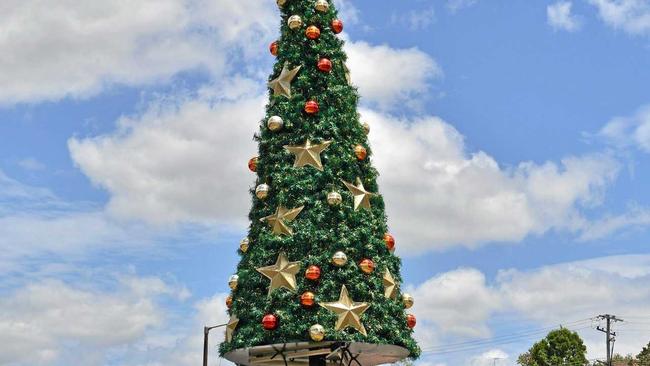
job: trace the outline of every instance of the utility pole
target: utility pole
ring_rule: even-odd
[[[606,334],[607,359],[607,366],[612,366],[612,357],[613,343],[615,342],[616,332],[612,332],[612,323],[623,322],[623,319],[618,318],[614,315],[607,314],[603,315],[599,315],[596,319],[605,320],[606,322],[606,329],[599,326],[596,329]]]
[[[213,329],[223,327],[227,325],[228,324],[223,324],[219,325],[210,327],[204,327],[204,341],[203,362],[203,366],[208,366],[208,354],[209,344],[208,346],[209,332]]]

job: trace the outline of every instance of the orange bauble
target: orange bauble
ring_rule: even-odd
[[[310,265],[307,269],[305,273],[305,277],[310,280],[315,281],[319,279],[321,275],[321,271],[319,267],[314,265]]]
[[[367,259],[367,258],[362,260],[359,264],[360,269],[366,274],[371,274],[375,269],[375,264],[371,259]]]
[[[413,328],[416,326],[417,320],[416,322],[416,317],[412,314],[408,314],[407,317],[407,323],[408,327],[412,329]]]
[[[229,310],[231,308],[233,303],[233,299],[232,296],[228,296],[226,299],[226,305]]]
[[[394,250],[395,246],[395,240],[393,236],[389,233],[386,233],[384,236],[384,241],[389,251],[390,251]]]
[[[312,25],[307,28],[305,33],[307,38],[312,39],[310,40],[315,40],[319,38],[321,33],[319,28],[315,26]]]
[[[306,113],[311,114],[315,114],[319,112],[319,106],[317,102],[315,101],[308,101],[307,103],[306,101],[305,107],[304,109]]]
[[[273,56],[277,56],[278,54],[279,45],[277,41],[274,41],[270,46],[269,48],[270,52]]]
[[[338,19],[336,19],[332,21],[331,26],[332,29],[335,34],[338,34],[342,32],[344,28],[344,25],[342,21]]]
[[[354,152],[357,158],[357,159],[361,161],[366,159],[367,155],[367,151],[365,147],[361,145],[357,145],[354,149]]]
[[[254,157],[250,159],[248,163],[248,167],[251,171],[252,172],[256,172],[257,170],[258,161],[258,157]]]
[[[308,308],[312,308],[315,304],[315,297],[314,293],[307,291],[302,294],[300,298],[300,303],[303,307]]]
[[[332,63],[329,59],[325,58],[321,58],[318,63],[317,66],[320,71],[325,72],[330,72],[332,69]]]
[[[273,330],[277,329],[278,325],[278,320],[276,316],[272,314],[268,314],[263,317],[262,322],[264,329],[269,330]]]

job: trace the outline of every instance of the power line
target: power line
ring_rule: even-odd
[[[431,351],[435,350],[439,348],[446,348],[460,346],[472,345],[485,343],[489,343],[501,340],[513,338],[513,337],[518,338],[524,336],[535,335],[549,331],[555,329],[562,326],[566,328],[570,327],[574,327],[585,323],[591,321],[591,318],[587,318],[562,325],[552,326],[541,328],[533,329],[525,331],[512,333],[494,337],[488,339],[467,341],[454,343],[443,344],[429,347],[424,347],[423,349]]]
[[[462,347],[450,347],[447,349],[443,348],[433,349],[425,349],[421,352],[424,354],[433,355],[437,355],[461,352],[478,350],[488,348],[493,346],[500,345],[515,343],[519,341],[534,339],[538,337],[540,332],[537,332],[537,334],[531,334],[524,336],[517,336],[511,337],[507,339],[495,340],[486,340],[482,343],[473,344]],[[590,329],[592,327],[590,326],[581,327],[572,329],[567,327],[566,328],[574,331],[586,329]]]

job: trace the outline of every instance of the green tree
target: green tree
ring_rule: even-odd
[[[525,353],[519,356],[518,363],[523,366],[579,366],[588,364],[586,357],[586,347],[578,334],[565,328],[551,331],[545,338],[535,344]]]
[[[378,173],[372,165],[372,152],[368,143],[369,126],[361,123],[357,110],[358,94],[351,82],[339,33],[342,27],[332,0],[277,0],[282,13],[281,38],[270,47],[277,59],[269,84],[269,103],[257,137],[259,156],[248,165],[256,174],[256,188],[251,191],[253,203],[249,216],[250,224],[248,235],[240,247],[241,259],[230,284],[233,291],[228,301],[230,317],[226,340],[220,347],[221,354],[250,347],[296,342],[318,341],[320,333],[324,333],[324,341],[358,342],[403,346],[414,359],[421,352],[412,337],[414,318],[405,312],[412,304],[399,290],[401,261],[391,250],[394,242],[388,232],[384,203],[377,186]],[[348,298],[353,301],[344,315],[335,303]],[[320,273],[320,278],[306,276],[306,270],[313,274],[316,267]]]
[[[643,348],[641,352],[637,355],[637,361],[640,366],[650,366],[650,341],[647,346]]]
[[[612,363],[618,365],[619,365],[623,364],[629,366],[634,366],[636,360],[633,356],[628,354],[629,355],[624,356],[619,354],[615,354],[612,358]]]

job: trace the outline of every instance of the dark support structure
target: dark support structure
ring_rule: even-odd
[[[616,339],[616,332],[612,332],[612,323],[618,322],[622,322],[622,319],[618,318],[614,315],[605,314],[597,317],[599,319],[606,321],[606,328],[604,329],[600,326],[595,329],[602,332],[606,334],[606,344],[607,366],[612,366],[613,349],[613,345]]]
[[[318,355],[320,356],[315,356],[309,357],[309,366],[326,366],[326,360],[325,355]]]
[[[204,340],[203,361],[203,366],[208,366],[208,361],[209,341],[208,343],[210,329],[211,330],[217,328],[226,326],[228,324],[222,324],[217,326],[209,327],[204,327]]]

